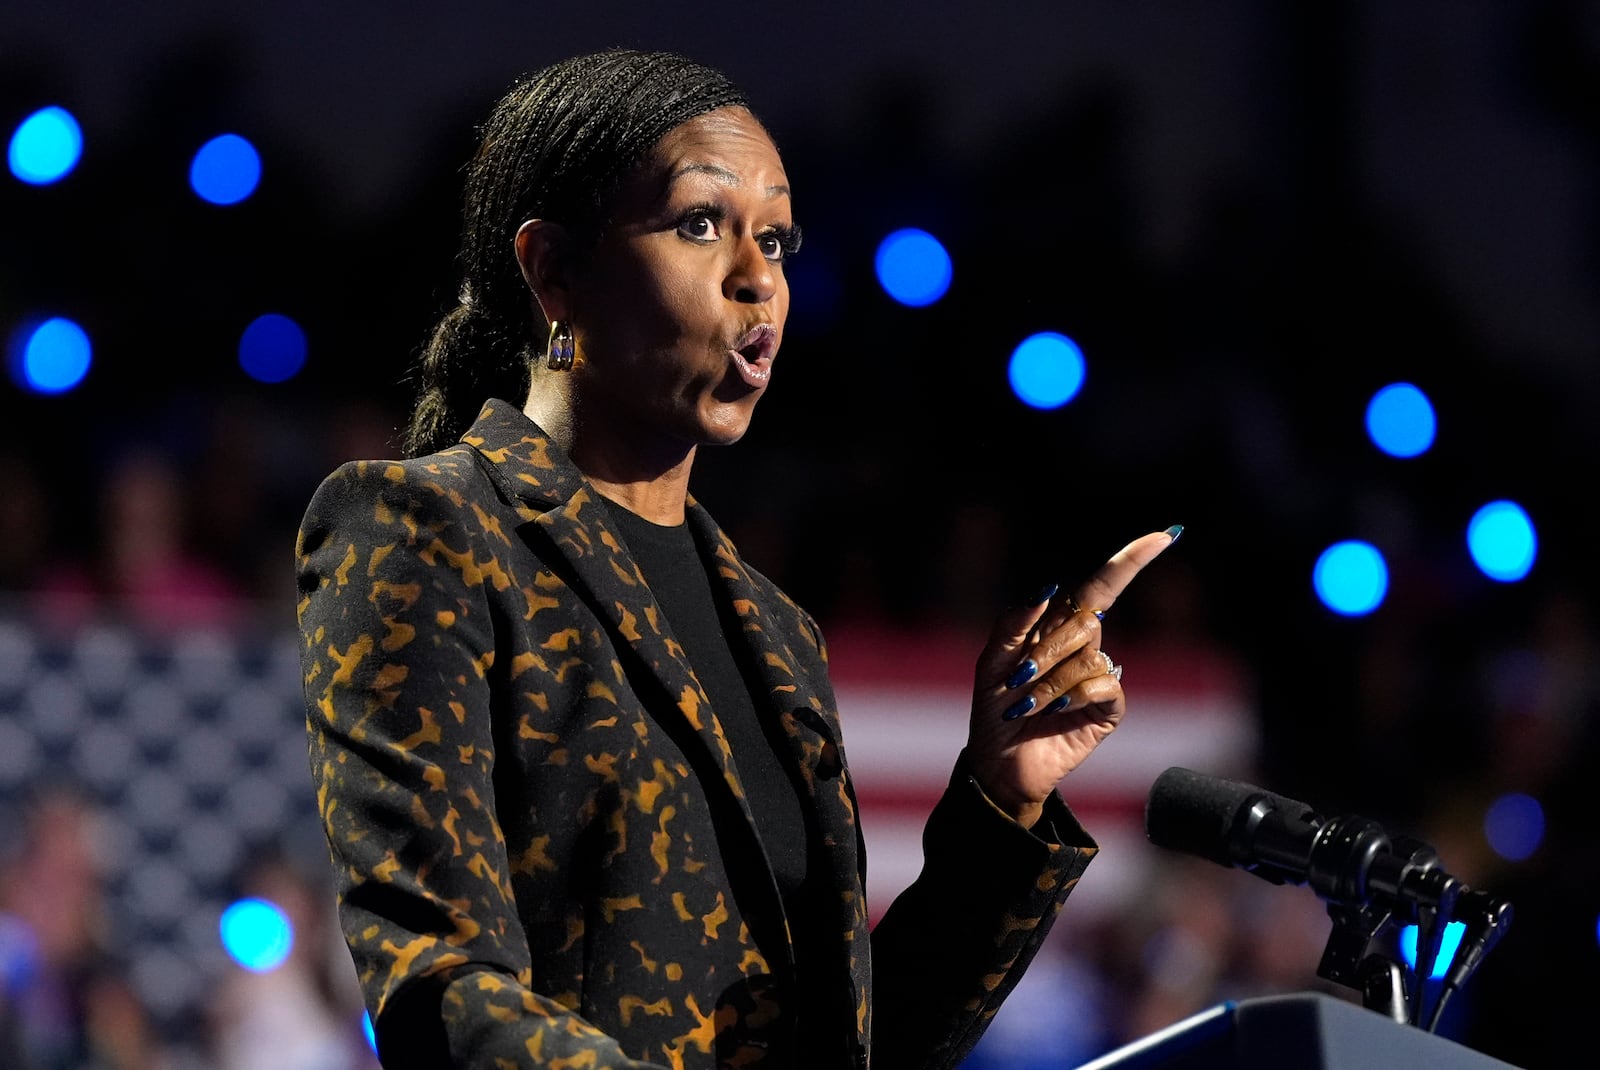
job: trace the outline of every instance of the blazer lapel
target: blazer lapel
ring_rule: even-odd
[[[836,702],[825,670],[825,652],[808,616],[767,581],[758,581],[739,557],[733,545],[706,512],[690,500],[689,519],[699,537],[712,551],[724,590],[734,606],[773,705],[759,714],[779,716],[792,759],[810,795],[802,802],[819,816],[820,847],[833,887],[838,890],[836,928],[842,933],[853,986],[851,1005],[859,1035],[869,1031],[870,927],[864,892],[864,844],[855,792],[845,758]],[[816,648],[795,650],[797,645],[815,642]]]
[[[707,512],[690,498],[688,519],[701,543],[709,548],[716,565],[716,575],[741,622],[745,640],[750,646],[772,705],[779,711],[802,709],[808,712],[803,719],[819,737],[837,743],[839,736],[838,715],[825,672],[820,670],[824,657],[819,646],[797,652],[794,645],[811,641],[804,631],[808,626],[801,611],[767,583],[758,583],[731,543]]]
[[[693,674],[654,597],[620,539],[606,522],[605,509],[591,489],[580,488],[559,508],[544,513],[534,521],[562,553],[565,560],[588,593],[591,607],[597,612],[612,634],[627,644],[656,677],[676,709],[705,745],[749,821],[750,813],[727,740],[703,690]]]

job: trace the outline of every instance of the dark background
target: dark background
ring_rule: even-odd
[[[1470,1044],[1524,1066],[1555,1065],[1597,986],[1597,862],[1587,819],[1596,707],[1592,493],[1595,484],[1600,173],[1600,8],[1578,2],[1120,3],[697,5],[50,3],[28,1],[0,13],[0,119],[6,129],[45,103],[66,105],[85,128],[84,159],[65,181],[43,188],[0,182],[0,328],[43,309],[73,315],[95,340],[93,372],[71,395],[35,399],[4,383],[0,446],[41,466],[51,495],[37,518],[55,555],[96,552],[99,482],[130,445],[155,441],[184,460],[200,512],[194,546],[240,579],[269,622],[292,622],[289,547],[310,489],[336,461],[379,446],[404,418],[406,364],[454,293],[460,174],[476,123],[517,72],[609,43],[679,49],[723,68],[744,86],[783,149],[806,239],[791,273],[795,305],[773,387],[743,443],[699,459],[695,489],[754,560],[824,621],[864,612],[901,625],[976,620],[1040,581],[1081,575],[1132,536],[1179,521],[1187,532],[1164,569],[1194,595],[1183,624],[1240,654],[1258,679],[1262,780],[1280,793],[1446,835],[1497,790],[1530,791],[1545,805],[1549,839],[1531,859],[1508,866],[1462,843],[1462,870],[1518,904],[1516,924],[1475,980]],[[955,279],[947,298],[926,310],[895,306],[871,279],[875,243],[901,224],[933,230],[953,252]],[[1062,410],[1033,412],[1009,395],[1004,363],[1016,341],[1039,328],[1071,334],[1089,362],[1084,392]],[[1369,539],[1389,556],[1390,598],[1371,616],[1344,620],[1318,606],[1308,579],[1317,552],[1341,538]],[[1499,585],[1475,572],[1463,541],[1470,512],[1497,496],[1518,500],[1539,525],[1540,559],[1524,583]],[[1361,414],[1374,389],[1403,378],[1425,387],[1440,413],[1437,445],[1412,462],[1385,457],[1366,442]],[[194,147],[224,130],[249,136],[265,160],[260,190],[229,209],[199,202],[183,179]],[[311,338],[306,371],[281,387],[250,383],[233,358],[240,326],[265,310],[293,315]],[[1119,607],[1119,625],[1158,637],[1169,626],[1155,577]]]

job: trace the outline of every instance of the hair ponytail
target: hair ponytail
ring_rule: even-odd
[[[506,325],[477,304],[466,301],[455,306],[437,323],[416,364],[417,394],[402,442],[405,455],[415,457],[435,452],[454,444],[472,424],[486,400],[494,396],[520,405],[528,396],[532,355],[528,338],[507,337]]]

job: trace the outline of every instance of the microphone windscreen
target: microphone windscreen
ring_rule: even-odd
[[[1171,767],[1156,778],[1148,795],[1145,814],[1146,836],[1154,845],[1200,856],[1230,867],[1236,863],[1230,848],[1230,834],[1237,815],[1256,796],[1271,794],[1251,785],[1209,776],[1181,767]]]

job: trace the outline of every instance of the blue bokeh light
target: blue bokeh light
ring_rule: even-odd
[[[1366,412],[1366,425],[1370,439],[1379,449],[1392,456],[1403,458],[1416,457],[1432,446],[1436,432],[1436,418],[1433,406],[1422,390],[1413,384],[1402,382],[1388,385],[1377,391],[1369,402]]]
[[[80,160],[82,149],[82,136],[80,127],[73,114],[58,106],[50,106],[35,111],[19,124],[9,141],[8,162],[12,174],[23,182],[38,185],[54,183],[69,174]]]
[[[1382,554],[1371,544],[1357,540],[1348,540],[1331,545],[1319,556],[1313,569],[1313,584],[1319,599],[1330,609],[1342,615],[1357,616],[1373,612],[1382,602],[1388,589],[1388,569]]]
[[[262,383],[281,383],[297,375],[306,362],[307,342],[305,333],[294,320],[280,314],[268,313],[257,318],[246,327],[239,342],[238,357],[241,368],[252,378]]]
[[[362,1015],[362,1030],[369,1048],[375,1053],[377,1052],[377,1047],[374,1027],[371,1018],[369,1011],[363,1010]]]
[[[904,228],[891,233],[879,244],[875,258],[876,273],[880,284],[893,300],[909,306],[922,307],[938,301],[949,289],[953,273],[951,258],[941,242],[927,231],[915,228]]]
[[[213,204],[230,205],[246,199],[255,191],[261,177],[261,161],[256,149],[247,139],[235,134],[222,134],[208,141],[195,153],[190,169],[190,184],[200,197]]]
[[[1510,861],[1520,861],[1529,857],[1542,842],[1545,828],[1545,819],[1542,805],[1532,796],[1516,792],[1503,795],[1492,802],[1485,813],[1483,828],[1490,847],[1501,857]]]
[[[292,950],[294,938],[293,927],[284,911],[274,903],[264,899],[248,897],[233,902],[222,913],[219,928],[223,946],[234,960],[245,968],[254,972],[267,972],[281,965]]]
[[[1051,409],[1064,405],[1078,394],[1085,376],[1085,362],[1080,348],[1069,338],[1057,332],[1039,332],[1023,340],[1014,350],[1009,360],[1008,373],[1011,389],[1021,401],[1034,408]]]
[[[1457,952],[1465,931],[1465,922],[1451,921],[1446,924],[1430,974],[1431,979],[1438,979],[1443,977]],[[1406,964],[1412,971],[1416,971],[1419,933],[1417,924],[1408,924],[1402,928],[1400,935],[1400,948]]]
[[[25,325],[14,332],[7,346],[8,370],[14,382],[25,390],[45,394],[59,394],[77,387],[87,375],[92,361],[92,348],[87,334],[77,323],[62,317],[54,317]]]
[[[1468,524],[1467,537],[1468,548],[1475,565],[1487,576],[1502,583],[1522,580],[1531,570],[1537,554],[1537,537],[1531,519],[1522,507],[1508,500],[1497,500],[1483,506],[1475,512]]]

